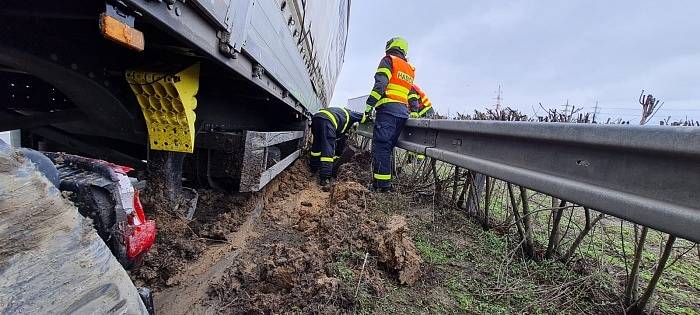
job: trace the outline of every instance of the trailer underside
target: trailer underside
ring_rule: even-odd
[[[76,1],[46,4],[39,8],[23,1],[7,1],[0,10],[2,21],[0,36],[0,125],[2,130],[22,129],[22,145],[41,150],[64,151],[131,166],[165,179],[164,189],[178,191],[183,178],[196,184],[243,191],[256,191],[298,156],[310,111],[248,55],[229,60],[238,66],[230,67],[191,40],[185,40],[182,33],[174,33],[159,20],[119,4],[94,2],[87,5]],[[193,145],[186,150],[163,149],[154,150],[153,122],[145,118],[145,108],[125,77],[129,71],[156,73],[177,77],[179,72],[197,64],[200,72],[195,79],[198,86],[190,127]],[[116,13],[133,19],[134,27],[146,35],[145,50],[138,52],[105,39],[98,26],[100,15]],[[155,106],[155,121],[168,120],[168,114],[178,113],[178,107]],[[281,135],[286,141],[267,141],[263,138]],[[195,9],[178,2],[183,13]]]

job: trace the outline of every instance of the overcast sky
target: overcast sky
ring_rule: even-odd
[[[638,122],[640,114],[638,96],[643,88],[666,102],[653,121],[657,125],[659,119],[671,115],[675,121],[686,114],[700,120],[700,1],[594,1],[590,0],[546,1],[525,0],[521,1],[385,1],[353,0],[345,62],[335,90],[332,106],[344,106],[349,98],[368,94],[372,87],[374,74],[387,40],[399,34],[409,41],[409,59],[416,67],[416,82],[428,94],[439,113],[469,112],[494,104],[498,85],[502,85],[504,104],[531,114],[542,104],[549,107],[563,105],[566,101],[591,111],[598,100],[602,117],[615,116]]]

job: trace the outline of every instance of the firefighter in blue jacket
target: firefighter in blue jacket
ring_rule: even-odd
[[[324,187],[328,187],[332,176],[334,162],[341,155],[345,148],[345,144],[348,132],[355,123],[364,123],[366,118],[364,114],[352,111],[345,108],[331,107],[321,110],[313,116],[312,121],[311,128],[313,139],[310,155],[310,167],[313,173],[318,171],[319,179],[319,184]]]
[[[373,167],[373,183],[371,188],[378,192],[387,192],[392,190],[391,183],[392,173],[391,156],[401,131],[409,117],[410,109],[416,107],[415,100],[409,100],[409,94],[414,94],[413,85],[415,69],[407,60],[408,45],[406,40],[398,36],[389,40],[385,47],[386,55],[381,60],[374,77],[375,81],[374,86],[366,102],[365,114],[369,116],[372,110],[376,111],[373,133],[372,145]]]

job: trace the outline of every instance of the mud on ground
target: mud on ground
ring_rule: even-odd
[[[411,285],[420,279],[422,260],[410,236],[405,218],[372,210],[370,192],[364,187],[370,175],[367,165],[368,153],[363,153],[340,168],[338,180],[330,192],[322,191],[303,161],[298,161],[268,187],[267,191],[242,198],[209,191],[201,192],[196,219],[190,222],[178,216],[165,213],[156,213],[159,229],[156,245],[146,257],[144,267],[131,273],[136,284],[153,287],[157,312],[172,314],[205,312],[228,313],[351,313],[357,312],[356,293],[359,279],[362,290],[384,295],[387,280],[399,285]]]
[[[186,219],[181,214],[164,211],[152,212],[147,213],[148,217],[157,220],[157,235],[155,244],[145,256],[143,266],[130,272],[132,279],[137,286],[146,286],[157,292],[177,285],[181,282],[176,276],[181,273],[196,262],[208,248],[219,247],[228,242],[226,238],[228,234],[236,231],[253,207],[249,201],[250,197],[242,196],[235,196],[211,190],[199,190],[197,210],[192,221]],[[147,205],[146,209],[153,209]]]

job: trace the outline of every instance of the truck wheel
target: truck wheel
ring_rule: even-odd
[[[45,155],[38,151],[26,148],[20,148],[16,151],[18,151],[33,163],[36,169],[41,173],[58,189],[60,182],[59,173],[56,167],[52,161]]]

